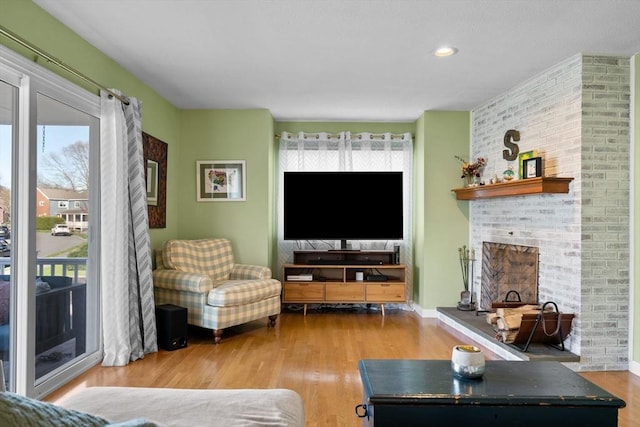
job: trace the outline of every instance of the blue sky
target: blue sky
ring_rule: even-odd
[[[42,147],[42,126],[37,126],[37,155],[39,159],[45,156],[49,153],[60,152],[63,147],[79,141],[85,142],[89,141],[89,126],[53,126],[49,125],[45,127],[44,153]],[[11,172],[11,126],[7,125],[0,125],[0,185],[10,188]],[[39,168],[39,173],[46,172]]]

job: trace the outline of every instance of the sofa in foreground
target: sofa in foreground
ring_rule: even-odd
[[[0,425],[7,427],[12,426],[127,426],[146,427],[159,426],[212,426],[235,427],[262,426],[303,427],[305,423],[303,400],[294,390],[283,389],[184,389],[129,387],[89,387],[62,399],[55,405],[19,396],[12,393],[0,393]]]

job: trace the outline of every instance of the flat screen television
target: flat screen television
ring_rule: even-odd
[[[347,240],[403,240],[403,172],[284,172],[284,240],[341,240],[341,249],[347,249]]]

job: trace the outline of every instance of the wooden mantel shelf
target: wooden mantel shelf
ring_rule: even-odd
[[[458,200],[472,200],[484,198],[506,197],[532,194],[553,193],[569,193],[569,184],[574,178],[546,177],[522,179],[507,182],[471,187],[453,189]]]

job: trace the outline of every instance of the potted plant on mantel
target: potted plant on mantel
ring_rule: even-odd
[[[472,187],[478,185],[480,180],[482,168],[486,165],[487,161],[484,157],[478,157],[476,161],[472,163],[467,161],[461,157],[455,155],[455,158],[462,162],[461,173],[461,177],[464,181],[464,187]]]

